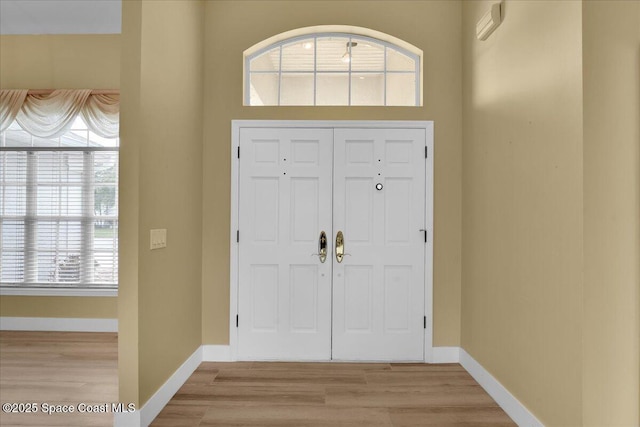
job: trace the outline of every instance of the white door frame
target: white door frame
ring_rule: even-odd
[[[236,319],[238,308],[238,295],[239,259],[237,237],[237,231],[239,227],[239,157],[240,128],[370,128],[425,129],[426,139],[426,145],[428,153],[426,160],[425,211],[425,222],[428,238],[425,247],[425,315],[427,320],[426,324],[424,342],[424,363],[433,363],[433,255],[434,242],[433,213],[434,202],[433,198],[434,184],[433,168],[434,164],[434,126],[433,121],[316,121],[302,120],[298,121],[288,120],[232,120],[231,157],[231,211],[230,244],[230,290],[229,335],[230,359],[234,361],[238,360],[238,329],[236,325]]]

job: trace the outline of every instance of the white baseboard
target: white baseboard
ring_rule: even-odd
[[[202,361],[202,346],[200,346],[194,352],[170,377],[138,411],[131,413],[122,413],[114,414],[114,427],[148,427],[180,388],[199,366]]]
[[[425,362],[438,364],[439,363],[458,363],[459,361],[460,347],[433,347],[431,353],[431,357]]]
[[[136,410],[135,412],[128,412],[114,413],[114,427],[138,427],[142,426],[141,421],[141,411]]]
[[[202,345],[188,358],[158,390],[138,411],[126,413],[114,413],[114,427],[145,427],[149,426],[174,395],[193,373],[203,361],[231,361],[230,345]]]
[[[118,319],[80,318],[55,318],[33,317],[0,317],[0,330],[31,331],[49,331],[72,332],[118,332]]]
[[[203,360],[201,361],[208,362],[224,362],[231,361],[231,353],[229,345],[202,345]]]
[[[481,365],[462,348],[460,350],[460,363],[483,388],[513,420],[519,427],[543,427],[542,423],[517,399],[496,379]]]

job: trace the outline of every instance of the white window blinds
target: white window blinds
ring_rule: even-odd
[[[39,138],[24,130],[15,122],[0,134],[0,245],[1,249],[0,280],[2,287],[69,288],[116,288],[118,269],[118,138],[106,139],[92,132],[82,118],[77,117],[67,132],[58,137]]]

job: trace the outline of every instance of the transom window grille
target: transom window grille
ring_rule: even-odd
[[[403,48],[384,41],[364,36],[342,33],[321,33],[290,38],[270,45],[245,57],[245,105],[310,105],[421,106],[420,85],[420,56]]]
[[[0,136],[0,247],[1,251],[0,282],[3,287],[36,288],[91,288],[116,289],[118,273],[118,156],[119,139],[102,138],[90,130],[79,115],[69,130],[60,137],[41,138],[31,135],[14,122]]]

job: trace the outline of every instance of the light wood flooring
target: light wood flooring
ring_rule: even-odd
[[[516,426],[509,418],[460,365],[320,363],[274,363],[252,362],[218,363],[204,362],[193,374],[153,422],[153,427],[258,426],[290,426],[301,427],[324,426],[435,426],[442,427],[465,426],[491,427]],[[117,335],[105,333],[13,332],[2,331],[0,335],[0,401],[65,404],[117,402]],[[113,414],[9,414],[0,412],[0,427],[23,426],[112,427]]]
[[[440,427],[469,426],[498,427],[516,425],[459,364],[432,365],[416,364],[295,363],[268,363],[258,362],[212,363],[204,362],[176,394],[152,424],[153,427],[256,426],[293,426],[298,427],[321,426],[436,426]]]
[[[117,355],[117,334],[113,333],[26,332],[19,331],[0,331],[0,403],[36,403],[77,405],[81,403],[98,404],[118,401]],[[83,414],[79,413],[46,415],[39,412],[35,414],[31,413],[19,414],[0,412],[0,427],[20,426],[113,427],[113,415],[109,413],[97,414]]]

